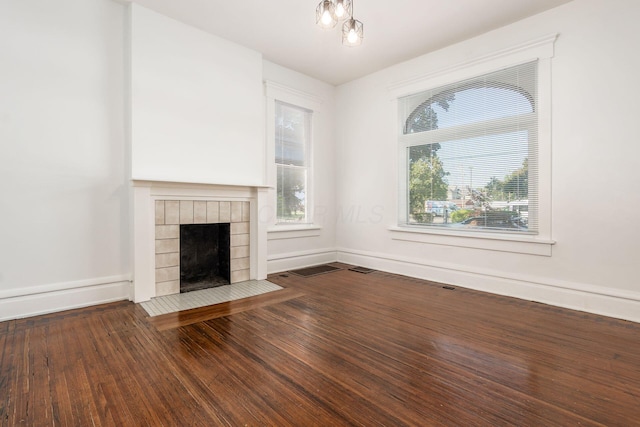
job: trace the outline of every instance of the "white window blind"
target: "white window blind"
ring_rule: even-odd
[[[281,102],[275,101],[275,157],[277,180],[277,223],[309,223],[307,205],[309,194],[309,157],[311,134],[311,124],[312,112],[303,108]]]
[[[538,230],[538,203],[537,60],[459,82],[435,88],[399,99],[399,114],[403,124],[399,142],[406,161],[406,192],[403,196],[406,207],[406,217],[399,219],[406,224],[474,231],[492,231],[536,234]]]

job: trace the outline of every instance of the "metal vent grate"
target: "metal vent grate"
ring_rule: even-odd
[[[355,267],[349,268],[349,271],[352,271],[364,274],[368,274],[372,272],[376,271],[376,270],[364,267],[356,266],[358,267]]]
[[[341,270],[340,268],[329,265],[321,265],[290,271],[290,273],[304,277],[308,277],[331,272]]]

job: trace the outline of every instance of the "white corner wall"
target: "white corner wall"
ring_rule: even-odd
[[[264,123],[261,54],[172,19],[133,3],[130,7],[130,31],[132,178],[138,180],[148,180],[237,185],[262,185],[264,181]]]
[[[124,103],[123,52],[124,7],[110,0],[85,1],[63,0],[0,1],[0,4],[0,148],[0,321],[20,317],[128,298],[130,291],[128,192],[124,130]]]
[[[403,274],[640,322],[640,286],[635,269],[640,253],[640,228],[635,223],[635,214],[640,211],[640,200],[636,190],[640,184],[636,168],[640,150],[637,140],[637,117],[640,112],[636,98],[640,90],[640,58],[634,50],[640,39],[636,18],[640,15],[640,2],[633,0],[579,0],[428,55],[402,63],[337,88],[337,124],[336,167],[338,187],[337,216],[337,240],[339,260]],[[552,63],[552,237],[556,242],[549,257],[394,240],[390,230],[397,212],[397,139],[394,133],[396,115],[388,88],[402,81],[441,70],[551,33],[559,33]]]
[[[336,187],[335,174],[335,122],[334,118],[335,102],[335,87],[320,81],[268,61],[263,61],[263,78],[268,84],[282,86],[284,92],[289,92],[289,98],[280,100],[296,104],[296,98],[306,103],[309,99],[314,107],[314,124],[312,146],[312,208],[313,224],[308,228],[283,230],[291,227],[275,226],[276,198],[274,188],[269,191],[266,209],[260,213],[260,220],[268,223],[268,272],[272,273],[335,261],[336,257],[335,235],[336,231],[335,204]],[[268,183],[273,188],[276,184],[274,175]],[[271,158],[267,158],[267,163],[274,165],[273,152]]]

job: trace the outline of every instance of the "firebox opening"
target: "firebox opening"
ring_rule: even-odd
[[[230,284],[230,223],[216,223],[214,224],[180,224],[180,289],[181,293]]]

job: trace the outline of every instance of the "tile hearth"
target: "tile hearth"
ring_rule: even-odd
[[[152,298],[150,301],[142,302],[141,305],[150,316],[155,316],[196,308],[227,302],[258,295],[282,289],[282,287],[265,280],[252,280],[243,282],[212,288],[190,292],[170,295]]]

